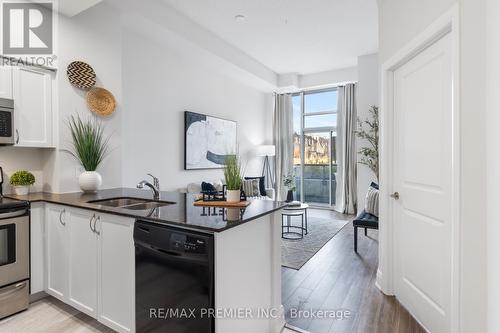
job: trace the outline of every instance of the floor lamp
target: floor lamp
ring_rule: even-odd
[[[256,155],[260,157],[264,157],[264,162],[262,172],[262,176],[265,176],[266,182],[266,188],[270,188],[268,187],[274,188],[275,183],[274,176],[270,163],[269,158],[275,156],[275,146],[273,145],[261,145],[257,147],[257,153]]]

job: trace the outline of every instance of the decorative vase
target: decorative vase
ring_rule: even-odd
[[[293,191],[292,190],[288,190],[287,195],[286,202],[292,202],[294,199]]]
[[[28,185],[24,185],[22,186],[13,186],[14,192],[17,195],[25,195],[29,194],[29,190],[30,186]]]
[[[241,196],[240,190],[227,190],[226,199],[227,202],[230,203],[235,203],[240,202],[240,194]]]
[[[87,192],[94,192],[98,190],[102,183],[102,178],[100,174],[98,172],[94,171],[84,171],[79,177],[79,185],[82,191]]]

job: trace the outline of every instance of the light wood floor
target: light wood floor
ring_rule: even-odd
[[[425,332],[421,327],[397,301],[394,297],[385,296],[375,287],[375,281],[378,262],[378,230],[368,230],[368,237],[365,237],[363,232],[358,232],[358,255],[353,250],[353,228],[350,222],[320,250],[317,254],[298,271],[287,268],[282,268],[283,287],[282,298],[285,310],[290,310],[291,308],[332,310],[339,309],[349,310],[352,315],[349,319],[340,320],[330,319],[292,319],[287,311],[287,323],[298,328],[314,333],[331,333],[335,332],[344,333],[354,332],[365,333],[416,333]],[[346,219],[337,213],[325,210],[310,210],[309,215],[327,218]]]
[[[346,309],[352,313],[352,317],[346,320],[310,319],[287,319],[288,323],[300,329],[314,333],[350,332],[371,333],[421,333],[425,332],[400,304],[394,298],[383,295],[374,285],[378,260],[377,231],[369,230],[368,238],[359,232],[358,254],[353,253],[353,228],[349,223],[307,263],[298,271],[283,267],[283,288],[282,293],[285,309],[295,308],[308,309]],[[28,310],[16,315],[0,321],[0,332],[21,332],[36,333],[40,332],[61,333],[114,332],[90,317],[51,297],[48,297],[32,304]],[[310,216],[327,217],[338,217],[335,213],[319,210],[310,210]],[[286,329],[282,333],[293,333],[294,331]]]
[[[101,324],[94,319],[65,304],[54,298],[50,297],[46,297],[30,305],[29,309],[23,312],[0,321],[0,332],[18,333],[65,333],[69,332],[74,333],[107,332],[115,332]]]
[[[115,332],[104,326],[92,318],[80,312],[52,297],[47,297],[43,299],[31,304],[29,309],[23,312],[0,321],[0,332],[17,333],[74,333]],[[282,333],[296,333],[296,331],[285,328]]]

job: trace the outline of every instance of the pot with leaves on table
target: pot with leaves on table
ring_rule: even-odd
[[[224,173],[227,191],[226,192],[226,201],[229,203],[235,203],[240,202],[241,192],[241,182],[242,184],[241,175],[241,169],[239,161],[237,155],[230,155],[226,157],[225,162]]]
[[[70,117],[69,126],[72,138],[72,148],[70,152],[85,170],[79,177],[79,187],[85,192],[96,192],[102,184],[102,177],[96,170],[103,160],[107,155],[109,151],[109,137],[104,136],[104,126],[95,119],[82,120],[79,115]]]
[[[13,174],[10,178],[10,184],[13,188],[16,195],[25,195],[29,194],[30,187],[34,184],[36,180],[34,176],[31,172],[23,170],[19,170]]]

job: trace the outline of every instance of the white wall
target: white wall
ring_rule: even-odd
[[[488,224],[487,228],[488,242],[488,280],[487,284],[488,288],[488,332],[500,332],[500,283],[500,235],[500,225],[498,222],[498,204],[500,197],[498,189],[500,188],[500,154],[498,154],[498,124],[500,124],[500,113],[498,109],[498,87],[500,87],[500,46],[500,39],[497,37],[500,30],[500,2],[497,0],[487,0],[486,37],[486,65],[488,69],[486,73],[486,83],[487,87],[486,94],[486,130],[487,136],[486,141],[487,163],[486,177],[488,181],[487,184],[487,218]]]
[[[371,54],[358,57],[358,64],[357,68],[358,72],[357,111],[357,117],[361,120],[366,120],[369,116],[369,108],[373,105],[379,106],[379,69],[378,54]],[[371,182],[379,182],[374,174],[366,165],[358,164],[357,175],[358,209],[358,213],[364,209],[366,192]],[[368,141],[357,138],[357,151],[359,151],[362,147],[369,146]],[[358,161],[361,161],[361,155],[358,154]]]
[[[460,44],[460,73],[461,87],[460,91],[461,145],[462,170],[461,179],[461,226],[460,230],[461,238],[461,306],[461,319],[462,332],[486,332],[486,302],[487,298],[486,279],[486,225],[485,164],[486,160],[484,106],[485,92],[484,81],[485,70],[484,63],[485,31],[484,27],[485,17],[484,0],[424,0],[420,1],[406,0],[380,0],[379,19],[380,62],[383,63],[454,4],[459,2],[460,8],[461,29]]]
[[[455,0],[379,0],[379,52],[381,63],[385,61],[420,32],[433,22],[437,17],[445,12],[457,1]]]
[[[9,193],[11,190],[9,183],[10,176],[15,172],[19,170],[26,170],[32,172],[36,179],[34,190],[38,191],[42,190],[44,183],[44,165],[46,161],[43,150],[32,148],[17,148],[6,146],[0,146],[0,165],[3,169],[4,175],[4,188],[3,186],[4,193]]]
[[[217,68],[211,68],[203,65],[203,59],[196,60],[196,54],[185,54],[184,50],[166,41],[154,41],[138,32],[126,30],[123,35],[123,152],[123,185],[132,187],[146,177],[146,173],[152,173],[160,178],[163,190],[174,190],[185,187],[190,182],[219,179],[223,178],[222,170],[183,171],[184,149],[184,115],[183,111],[187,110],[216,116],[237,121],[239,148],[248,176],[261,174],[262,160],[252,157],[252,151],[255,146],[264,143],[271,143],[271,115],[272,105],[271,94],[258,91],[217,72]],[[147,55],[147,61],[137,61]]]
[[[322,87],[334,84],[339,84],[355,82],[358,80],[358,72],[356,66],[352,67],[337,69],[329,71],[308,74],[304,75],[300,75],[298,80],[300,89],[308,89],[316,87]]]
[[[123,115],[122,100],[121,32],[120,19],[113,8],[105,3],[101,3],[80,14],[70,18],[59,16],[59,58],[58,85],[59,135],[58,150],[53,158],[51,167],[47,169],[48,176],[52,181],[53,190],[57,192],[70,192],[79,190],[77,178],[82,169],[72,156],[61,150],[70,148],[70,134],[68,130],[67,122],[69,117],[78,113],[84,118],[93,117],[85,102],[85,91],[73,87],[68,81],[65,70],[69,63],[76,60],[81,60],[90,64],[95,70],[97,77],[96,86],[101,86],[112,92],[115,97],[118,106],[115,113],[107,118],[99,118],[106,128],[106,134],[111,136],[110,145],[112,149],[109,155],[98,169],[103,178],[103,188],[117,187],[121,185],[122,176],[121,172],[122,158],[121,129],[121,119]]]
[[[85,102],[85,92],[72,86],[67,79],[65,70],[70,61],[81,60],[91,64],[97,75],[97,84],[113,92],[117,102],[116,112],[108,118],[99,118],[106,128],[106,134],[111,135],[111,151],[98,170],[103,176],[103,188],[133,186],[150,172],[161,178],[163,191],[184,187],[189,183],[223,178],[221,170],[203,171],[183,171],[183,111],[187,110],[214,115],[237,121],[240,153],[248,175],[258,175],[261,171],[262,160],[252,157],[251,153],[256,144],[271,143],[272,97],[270,91],[264,92],[258,88],[248,79],[249,85],[244,84],[248,75],[239,75],[240,71],[233,69],[230,64],[162,26],[144,30],[144,18],[129,12],[124,15],[109,3],[103,2],[80,14],[70,18],[59,15],[57,93],[55,106],[57,115],[58,148],[50,150],[0,147],[0,163],[8,175],[18,169],[26,169],[34,172],[37,179],[35,190],[44,190],[56,192],[68,192],[79,191],[78,176],[82,170],[78,163],[64,150],[70,148],[70,136],[67,125],[68,118],[77,113],[84,117],[93,117]]]

